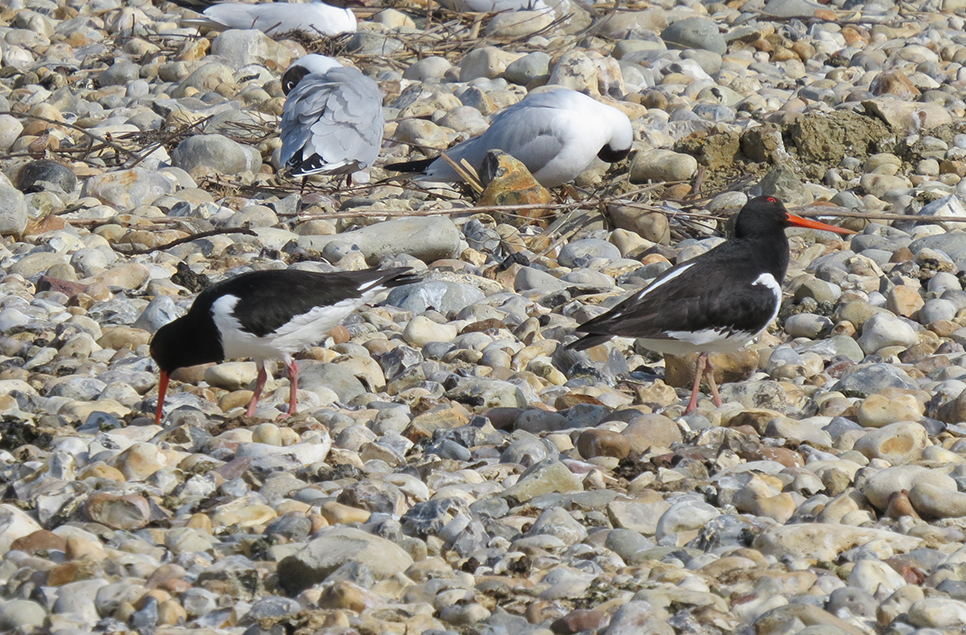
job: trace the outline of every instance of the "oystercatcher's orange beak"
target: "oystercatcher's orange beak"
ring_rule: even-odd
[[[158,398],[155,422],[155,425],[161,425],[165,395],[170,377],[168,373],[162,370],[160,372],[160,378],[158,388]]]
[[[819,230],[829,231],[841,234],[854,234],[854,231],[841,227],[839,227],[790,214],[788,214],[788,223],[793,226],[808,228]]]

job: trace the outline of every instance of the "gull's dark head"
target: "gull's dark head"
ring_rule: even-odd
[[[623,160],[629,155],[634,138],[633,128],[629,119],[626,114],[614,107],[610,107],[607,114],[607,118],[611,131],[610,139],[599,151],[597,156],[603,161],[613,163]]]
[[[281,81],[283,93],[287,96],[307,74],[323,74],[329,70],[342,66],[337,61],[329,57],[317,54],[309,54],[298,59],[290,66],[282,76]]]

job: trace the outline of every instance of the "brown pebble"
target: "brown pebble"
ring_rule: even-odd
[[[365,609],[384,604],[379,596],[354,583],[343,580],[332,585],[324,590],[318,601],[318,607],[325,609],[346,609],[361,613]]]
[[[598,457],[614,457],[620,459],[626,458],[631,448],[629,438],[613,431],[604,429],[591,429],[580,433],[575,446],[583,459]]]
[[[629,440],[630,449],[629,456],[636,457],[653,447],[669,448],[672,444],[682,442],[681,431],[673,420],[661,414],[644,414],[634,419],[620,434]]]
[[[800,467],[804,465],[804,461],[801,456],[796,452],[787,448],[767,446],[762,445],[746,455],[742,454],[742,457],[749,461],[759,460],[774,461],[780,463],[789,468],[796,467]]]
[[[316,514],[310,514],[309,518],[312,523],[311,532],[313,535],[320,530],[330,525],[325,518],[320,515]]]
[[[333,339],[336,344],[341,344],[348,343],[351,339],[351,333],[343,325],[337,325],[331,330],[329,334]]]
[[[65,546],[65,555],[68,560],[77,560],[85,558],[92,558],[96,560],[100,560],[106,557],[106,553],[100,544],[94,541],[77,536],[71,536],[67,538]]]
[[[45,530],[38,530],[13,541],[10,545],[10,550],[22,551],[32,555],[40,552],[57,551],[66,551],[67,542],[64,538]]]
[[[902,263],[912,260],[916,257],[908,247],[902,247],[894,251],[890,259],[890,263]]]
[[[158,620],[160,624],[171,625],[173,626],[187,620],[187,615],[186,610],[175,600],[169,599],[159,603],[158,608]]]
[[[192,587],[192,583],[183,579],[175,579],[164,582],[161,587],[173,594],[178,595],[182,594]]]
[[[212,534],[212,524],[210,519],[206,514],[196,513],[191,516],[185,526],[197,529],[201,529],[207,533]]]
[[[186,573],[185,569],[179,565],[173,564],[163,564],[155,570],[146,580],[145,585],[149,589],[163,586],[167,582],[174,580],[181,579]]]
[[[894,519],[898,519],[904,516],[910,516],[916,519],[920,518],[918,514],[913,507],[909,499],[909,490],[901,490],[893,493],[890,497],[884,516]]]
[[[563,617],[553,622],[550,627],[551,631],[558,635],[572,635],[584,631],[588,631],[601,628],[609,622],[607,615],[600,611],[589,609],[575,609]]]
[[[158,588],[147,591],[134,605],[139,611],[147,605],[149,598],[154,598],[160,603],[171,599],[171,594],[165,590]]]

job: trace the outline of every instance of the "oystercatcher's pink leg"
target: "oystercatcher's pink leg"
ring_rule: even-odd
[[[710,358],[708,358],[705,371],[707,379],[716,407],[722,406],[722,402],[715,381],[713,371],[714,373],[713,367],[710,361]],[[704,353],[703,356],[708,357],[709,353]]]
[[[692,392],[690,400],[684,414],[688,414],[696,408],[701,379],[704,373],[707,362],[708,362],[706,353],[702,353],[698,358],[696,366]]]
[[[259,360],[257,363],[258,371],[254,393],[246,412],[246,416],[250,417],[254,415],[258,402],[267,380],[267,372],[265,368],[264,360]]]
[[[286,417],[296,414],[297,404],[298,374],[298,368],[295,360],[290,360],[287,365],[290,381],[290,402]]]

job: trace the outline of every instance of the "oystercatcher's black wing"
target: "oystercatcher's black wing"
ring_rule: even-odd
[[[231,312],[245,331],[262,338],[289,322],[295,317],[306,313],[316,307],[333,305],[344,300],[360,298],[366,291],[376,287],[393,287],[411,283],[418,280],[407,267],[383,270],[368,270],[349,272],[323,273],[294,270],[281,270],[259,271],[241,275],[210,287],[200,294],[192,307],[192,312],[196,310],[210,314],[212,304],[222,296],[231,295],[241,298]]]
[[[579,326],[575,330],[588,335],[570,344],[569,348],[580,350],[602,343],[613,336],[620,336],[663,340],[680,339],[672,333],[710,331],[756,333],[767,326],[778,300],[773,281],[780,285],[787,265],[787,258],[767,266],[759,253],[744,241],[730,241],[705,254],[666,271],[645,288],[627,298],[607,312]],[[764,273],[772,277],[766,281],[760,279]]]

